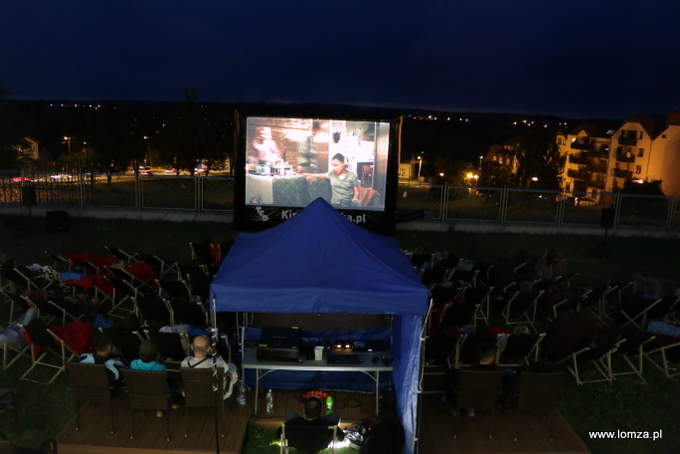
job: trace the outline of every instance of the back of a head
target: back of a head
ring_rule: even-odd
[[[94,338],[94,345],[96,352],[106,352],[112,343],[111,337],[108,333],[96,332]]]
[[[305,401],[304,406],[305,417],[308,419],[316,419],[321,417],[322,412],[323,404],[320,398],[316,396],[311,396]]]
[[[497,350],[497,344],[494,342],[481,342],[478,347],[478,354],[480,363],[485,363],[494,362]]]

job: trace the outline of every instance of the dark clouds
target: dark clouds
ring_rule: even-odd
[[[198,88],[199,100],[320,102],[434,108],[454,110],[504,111],[622,118],[634,112],[660,113],[679,107],[680,35],[677,31],[680,3],[665,0],[633,1],[505,1],[362,1],[324,2],[303,0],[164,2],[128,1],[45,1],[3,2],[0,6],[0,84],[19,98],[48,99],[126,99],[181,100],[184,85]]]

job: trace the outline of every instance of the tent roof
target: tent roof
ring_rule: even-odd
[[[216,311],[280,312],[285,313],[326,313],[339,312],[426,315],[430,290],[422,284],[410,263],[401,251],[394,237],[380,236],[354,224],[320,197],[289,220],[262,232],[240,234],[219,270],[211,286],[211,292],[216,301]]]

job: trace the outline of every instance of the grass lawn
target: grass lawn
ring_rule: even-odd
[[[562,411],[584,441],[595,454],[624,453],[664,453],[678,452],[680,445],[676,422],[680,420],[680,395],[676,381],[664,379],[650,364],[645,364],[648,385],[638,385],[631,377],[623,377],[612,384],[590,384],[577,388],[571,379],[566,383],[565,396],[560,405]],[[640,273],[680,280],[680,241],[643,238],[608,238],[613,257],[604,261],[595,253],[603,237],[557,235],[482,234],[402,231],[397,236],[402,248],[412,250],[419,248],[429,252],[448,250],[463,258],[488,262],[500,257],[511,257],[523,249],[530,255],[540,255],[551,246],[569,259],[568,271],[580,273],[578,281],[591,284],[601,283],[610,278],[627,281],[632,274]],[[0,251],[20,263],[52,264],[43,251],[61,253],[86,251],[96,255],[109,255],[104,246],[117,247],[127,252],[152,253],[164,258],[188,262],[190,258],[189,242],[197,242],[209,235],[217,243],[231,237],[231,225],[226,223],[141,221],[119,220],[71,219],[71,230],[60,233],[45,233],[45,218],[33,217],[31,231],[18,239],[9,229],[0,229]],[[18,386],[21,405],[21,433],[16,432],[11,418],[4,414],[0,419],[0,433],[4,433],[18,445],[35,446],[46,438],[55,436],[58,431],[75,412],[73,394],[64,375],[51,386],[37,385],[18,381],[18,376],[28,366],[26,362],[15,365],[8,371],[0,371],[0,381]],[[664,431],[662,440],[591,440],[587,432],[595,430]],[[251,429],[244,453],[277,452],[278,448],[269,446],[274,437],[273,431]],[[4,326],[6,313],[0,313],[0,325]],[[0,225],[7,218],[0,215]]]

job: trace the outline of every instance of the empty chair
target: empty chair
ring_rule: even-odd
[[[188,408],[212,408],[219,412],[218,416],[221,420],[224,408],[223,391],[223,381],[220,379],[215,380],[212,368],[189,368],[181,367],[180,373],[185,395],[185,437],[188,437],[189,423]],[[224,374],[224,369],[219,368],[217,371],[217,377],[222,377]],[[222,436],[224,436],[224,428],[222,425]]]
[[[611,369],[612,353],[626,340],[623,339],[613,345],[592,347],[585,347],[577,351],[558,361],[557,364],[566,364],[569,371],[576,380],[577,385],[606,381],[611,383],[613,380]],[[597,372],[596,376],[592,378],[584,378],[582,367],[585,363],[591,365],[593,370]]]
[[[135,312],[135,307],[132,298],[138,295],[138,291],[127,281],[120,279],[107,277],[106,280],[111,284],[112,290],[111,294],[106,299],[111,301],[111,309],[109,309],[108,314],[109,315],[121,317],[128,313]]]
[[[189,286],[187,285],[185,281],[171,280],[156,280],[159,290],[159,295],[170,300],[181,299],[187,301],[191,300],[191,294]]]
[[[130,254],[126,252],[121,249],[113,247],[105,246],[106,249],[111,252],[112,255],[116,257],[116,259],[121,260],[125,262],[139,261],[138,254]]]
[[[617,376],[629,375],[636,375],[641,383],[645,385],[646,381],[643,376],[644,348],[648,343],[652,342],[657,338],[652,334],[641,330],[639,331],[627,331],[622,333],[622,337],[626,341],[619,345],[618,349],[611,354],[612,362],[611,373],[614,380]]]
[[[200,326],[209,324],[208,313],[202,303],[182,300],[169,300],[168,302],[172,311],[173,317],[176,324],[186,324],[194,326]]]
[[[170,307],[165,299],[157,296],[155,297],[146,297],[138,295],[139,296],[133,298],[136,314],[141,318],[145,320],[147,324],[151,325],[155,324],[160,325],[175,325]]]
[[[467,409],[487,409],[489,412],[489,438],[493,437],[493,422],[494,410],[496,403],[502,392],[502,380],[503,370],[487,371],[483,371],[463,369],[458,371],[458,378],[457,383],[452,390],[452,394],[456,399],[455,408],[459,411],[464,408]],[[458,435],[454,433],[454,438]]]
[[[515,419],[515,432],[514,441],[518,440],[518,421],[521,413],[530,412],[539,412],[548,415],[550,423],[549,434],[550,441],[553,441],[553,416],[560,393],[560,387],[565,374],[561,372],[536,372],[526,371],[522,373],[519,386],[519,394],[516,418]]]
[[[680,342],[677,338],[659,335],[652,341],[646,344],[643,348],[643,355],[668,378],[672,378],[680,376],[680,370],[674,367],[670,363],[680,362]]]
[[[293,448],[306,454],[315,454],[322,450],[330,447],[329,453],[336,454],[336,450],[338,427],[337,425],[329,426],[322,425],[318,426],[306,425],[298,425],[292,424],[286,425],[285,423],[281,425],[280,444],[280,454],[289,453],[289,448]]]
[[[130,439],[134,439],[135,417],[135,410],[143,410],[164,411],[164,416],[166,421],[167,435],[167,441],[170,441],[169,399],[166,380],[164,372],[158,371],[144,371],[125,369],[122,371],[125,381],[131,409],[131,417],[132,423]]]
[[[80,430],[80,408],[82,403],[89,402],[96,404],[106,404],[110,406],[111,426],[111,434],[115,432],[114,425],[114,414],[112,402],[112,394],[110,389],[106,366],[95,364],[86,364],[71,362],[67,362],[66,367],[67,373],[74,387],[77,401],[77,419],[76,430]]]

